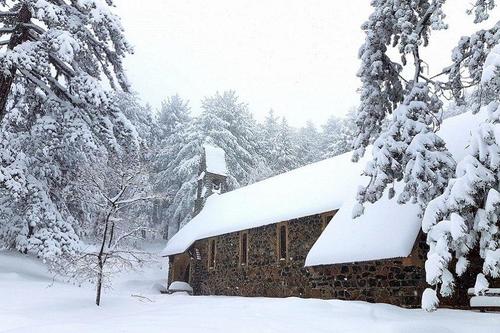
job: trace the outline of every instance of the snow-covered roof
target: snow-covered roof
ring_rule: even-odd
[[[228,175],[225,157],[225,153],[223,149],[205,143],[204,147],[206,164],[206,171],[214,174],[226,176]]]
[[[421,228],[421,219],[417,217],[418,211],[417,206],[412,204],[398,205],[395,199],[389,200],[386,193],[383,198],[374,204],[368,204],[363,215],[355,219],[352,218],[352,211],[356,201],[354,189],[332,220],[311,249],[306,259],[306,266],[310,266],[401,257],[405,257],[410,254],[415,241]],[[444,121],[438,134],[443,138],[456,161],[463,159],[466,153],[466,147],[469,142],[471,129],[479,124],[480,120],[485,119],[486,115],[482,112],[476,115],[469,113],[462,114]],[[357,179],[359,184],[366,184],[367,178],[362,176]],[[396,193],[402,188],[401,184],[396,184]]]
[[[353,181],[359,177],[364,163],[351,163],[351,153],[342,155],[296,169],[288,172],[221,195],[213,195],[208,198],[202,211],[170,239],[161,255],[169,255],[184,252],[196,240],[223,234],[257,227],[282,221],[337,209],[342,205],[353,186]]]
[[[320,213],[336,209],[340,209],[310,251],[306,260],[306,266],[403,257],[410,254],[421,227],[417,206],[412,204],[398,205],[395,199],[389,201],[386,195],[374,204],[368,204],[363,215],[356,219],[351,218],[358,186],[366,183],[369,179],[360,175],[371,153],[367,152],[366,157],[358,163],[351,163],[351,152],[306,166],[221,195],[214,195],[208,198],[204,209],[169,241],[162,254],[169,255],[185,252],[196,240]],[[447,142],[448,148],[457,161],[461,160],[465,155],[470,136],[471,127],[476,126],[480,120],[485,118],[485,114],[474,115],[467,113],[446,120],[438,134]],[[400,187],[397,183],[396,194]]]

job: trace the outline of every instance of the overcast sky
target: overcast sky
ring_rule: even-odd
[[[364,37],[359,25],[368,18],[371,11],[368,0],[343,1],[321,0],[141,0],[116,0],[117,12],[122,18],[128,38],[135,48],[135,54],[128,57],[126,64],[131,82],[144,101],[157,108],[165,97],[177,93],[189,101],[194,112],[199,112],[201,98],[219,91],[234,89],[260,121],[271,107],[277,114],[286,116],[291,124],[299,127],[309,119],[320,125],[332,114],[341,116],[358,103],[356,91],[360,84],[356,74],[359,64],[357,53]],[[449,31],[436,33],[429,48],[423,54],[429,58],[431,72],[437,72],[449,63],[451,49],[461,35],[468,34],[474,29],[471,18],[463,14],[470,4],[468,0],[447,1]]]

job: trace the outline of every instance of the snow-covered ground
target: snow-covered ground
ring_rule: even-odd
[[[387,305],[337,301],[309,300],[294,298],[283,299],[224,297],[195,297],[184,295],[159,295],[155,283],[164,282],[166,263],[157,263],[141,273],[130,273],[117,279],[113,290],[107,291],[99,308],[94,305],[94,292],[89,286],[79,287],[54,281],[39,261],[10,252],[0,252],[0,332],[36,333],[127,332],[155,333],[176,332],[191,333],[230,332],[288,332],[326,332],[421,333],[500,332],[500,314],[482,313],[464,311],[442,310],[429,314],[419,310],[406,310]],[[139,295],[147,298],[132,296]]]

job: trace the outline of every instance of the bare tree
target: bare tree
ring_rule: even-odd
[[[84,197],[91,201],[89,206],[95,207],[94,238],[90,245],[83,249],[79,253],[69,256],[53,268],[57,273],[76,281],[90,281],[96,284],[96,304],[100,306],[103,287],[111,283],[111,278],[114,274],[140,266],[145,262],[151,260],[151,255],[137,247],[138,240],[142,240],[144,232],[151,231],[146,220],[134,217],[133,208],[141,203],[152,201],[154,197],[150,193],[147,183],[148,174],[143,164],[134,160],[113,158],[110,167],[85,171],[81,182],[78,186],[82,192],[87,192]]]

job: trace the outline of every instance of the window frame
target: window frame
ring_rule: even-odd
[[[277,223],[276,234],[277,232],[276,251],[277,256],[276,254],[277,260],[278,262],[287,261],[289,260],[289,234],[288,221],[282,221],[284,222]],[[281,256],[282,252],[281,231],[283,227],[285,231],[285,257]]]
[[[217,247],[217,245],[216,238],[209,238],[208,241],[208,265],[207,265],[209,270],[214,270],[216,267]],[[212,249],[212,243],[213,245],[213,252]]]
[[[244,230],[246,231],[240,231],[239,240],[239,265],[242,266],[248,266],[249,258],[248,253],[249,255],[249,235],[248,230]],[[246,239],[246,248],[243,247],[243,240],[244,236]],[[243,258],[243,254],[245,254],[245,258],[246,260],[244,263]]]
[[[321,214],[320,216],[321,218],[321,229],[324,230],[325,230],[328,225],[338,211],[339,210],[333,210]]]

